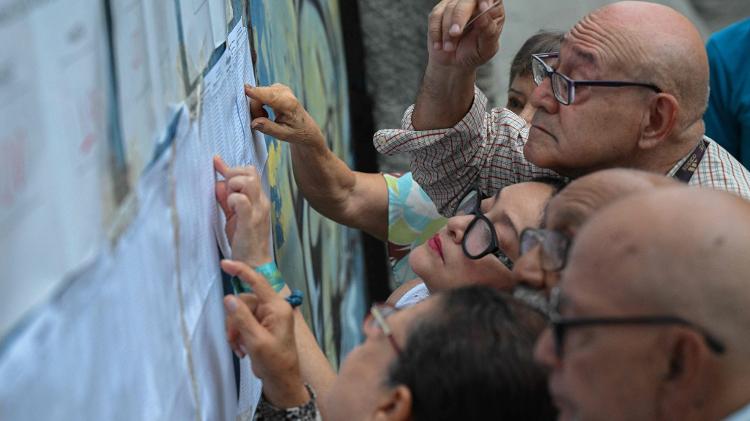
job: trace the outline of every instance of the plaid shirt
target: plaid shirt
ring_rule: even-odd
[[[538,167],[526,160],[523,154],[523,148],[528,137],[528,128],[525,121],[507,109],[495,108],[485,113],[487,100],[481,91],[475,87],[475,97],[473,105],[465,117],[452,128],[416,131],[412,124],[413,105],[407,109],[402,121],[402,129],[379,130],[374,136],[373,142],[378,151],[387,155],[412,152],[411,167],[413,177],[433,200],[441,214],[450,216],[462,194],[474,183],[478,183],[480,190],[489,195],[508,185],[530,180],[538,176],[558,176],[553,171]],[[691,185],[708,186],[737,194],[750,200],[750,173],[722,147],[707,137],[709,145],[689,183]],[[667,175],[673,176],[689,155],[679,161]]]

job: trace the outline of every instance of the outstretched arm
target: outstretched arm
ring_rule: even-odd
[[[452,127],[461,120],[469,110],[474,100],[474,86],[477,68],[491,59],[499,49],[499,37],[504,23],[505,15],[502,0],[443,0],[433,8],[428,20],[428,44],[429,60],[417,99],[412,117],[412,124],[415,130],[426,130]],[[468,27],[471,17],[486,11]]]
[[[386,240],[388,223],[388,197],[386,185],[382,175],[353,171],[327,147],[322,131],[300,103],[289,88],[280,84],[275,84],[269,87],[255,87],[245,86],[246,95],[251,98],[252,128],[290,144],[293,169],[296,182],[302,193],[314,209],[330,219],[342,224],[362,230],[381,240]],[[263,104],[274,110],[275,120],[268,119],[262,109]]]

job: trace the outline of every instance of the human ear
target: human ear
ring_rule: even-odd
[[[387,392],[379,404],[374,415],[373,419],[379,421],[404,421],[412,419],[412,394],[408,387],[404,385],[399,385]]]
[[[648,109],[643,118],[641,132],[641,136],[638,145],[641,149],[650,149],[655,147],[660,144],[671,135],[676,125],[679,105],[675,97],[670,94],[664,93],[659,93],[650,100]]]
[[[705,385],[709,384],[705,376],[708,361],[710,353],[699,334],[691,331],[681,331],[672,336],[667,342],[668,360],[662,384],[663,408],[668,413],[676,414],[692,405],[703,396]]]

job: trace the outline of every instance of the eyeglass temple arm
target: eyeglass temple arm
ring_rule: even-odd
[[[680,325],[694,329],[701,334],[711,350],[718,354],[723,354],[726,349],[724,345],[718,339],[701,327],[681,318],[672,316],[659,316],[655,317],[642,317],[620,318],[577,318],[565,319],[559,318],[552,323],[568,326],[605,325],[626,325],[631,324],[654,325],[666,325],[671,324]]]

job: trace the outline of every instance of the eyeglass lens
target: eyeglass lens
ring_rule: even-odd
[[[557,271],[562,269],[565,264],[569,242],[568,238],[563,234],[554,230],[534,229],[527,229],[522,232],[521,237],[521,245],[520,243],[521,254],[527,253],[538,245],[541,247],[540,256],[542,268],[547,271]]]
[[[479,256],[486,251],[492,244],[492,228],[484,218],[476,218],[468,228],[465,234],[464,243],[466,251],[471,257]]]
[[[532,61],[532,72],[534,81],[537,85],[541,85],[546,77],[550,76],[553,93],[558,101],[564,104],[569,104],[571,89],[570,82],[565,77],[558,73],[553,71],[551,67],[545,63],[541,57],[535,57]]]

